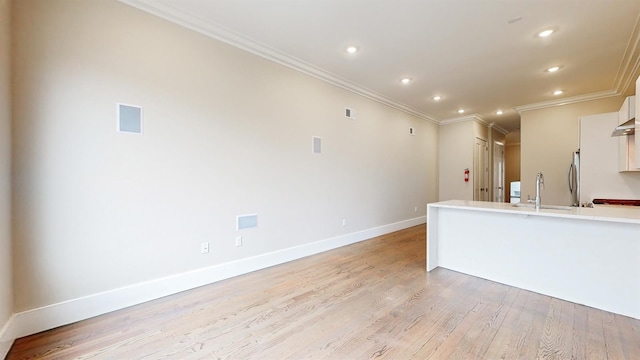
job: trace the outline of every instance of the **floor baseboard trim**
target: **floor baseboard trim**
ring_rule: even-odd
[[[0,341],[0,359],[4,359],[7,355],[13,343],[14,342],[8,342]]]
[[[12,316],[0,334],[0,359],[6,343],[8,343],[7,352],[15,339],[26,336],[100,315],[219,281],[320,253],[425,223],[426,216],[419,217],[297,246],[217,265],[178,274],[99,293],[17,313]]]
[[[15,339],[6,335],[9,331],[10,324],[12,323],[12,318],[16,315],[12,315],[2,327],[0,330],[0,359],[4,359],[8,353]]]

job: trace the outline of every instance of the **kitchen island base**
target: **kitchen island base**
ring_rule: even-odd
[[[458,201],[428,204],[427,235],[427,271],[441,267],[600,309],[640,319],[640,223],[633,219],[609,219],[590,215],[589,211],[579,209],[571,210],[539,210],[513,207],[508,204],[484,205],[489,203]]]

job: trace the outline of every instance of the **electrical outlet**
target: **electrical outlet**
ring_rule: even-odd
[[[414,208],[414,212],[417,212],[418,210],[418,206],[415,206]]]
[[[201,244],[201,253],[204,254],[209,253],[209,244],[208,242],[204,242],[202,243]]]
[[[235,246],[238,247],[242,246],[242,236],[236,236],[235,241]]]
[[[342,221],[342,226],[346,226],[347,224],[347,222],[346,218],[343,218]]]

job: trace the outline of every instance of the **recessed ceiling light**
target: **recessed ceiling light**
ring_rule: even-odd
[[[543,31],[542,31],[537,34],[538,37],[547,37],[551,35],[554,31],[554,29],[547,29]]]
[[[558,66],[554,66],[552,67],[551,67],[547,69],[546,68],[546,72],[555,72],[559,70],[561,68]]]
[[[553,95],[559,95],[563,94],[563,91],[561,90],[555,90],[553,93]]]
[[[441,96],[434,96],[433,99],[434,101],[438,101],[442,99]]]
[[[503,111],[501,110],[499,110],[497,111],[496,112],[497,115],[502,115],[503,113]]]
[[[412,79],[410,78],[405,78],[401,79],[402,84],[405,84],[406,85],[412,82]]]
[[[350,46],[346,48],[346,50],[348,53],[353,54],[357,52],[358,50],[358,48],[354,46]]]
[[[459,109],[458,112],[460,114],[464,113],[466,111],[463,109]]]

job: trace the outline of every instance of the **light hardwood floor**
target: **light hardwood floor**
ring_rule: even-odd
[[[425,225],[415,227],[321,254],[210,285],[17,340],[8,355],[8,359],[361,359],[377,358],[403,359],[640,359],[640,321],[443,269],[425,273]]]

